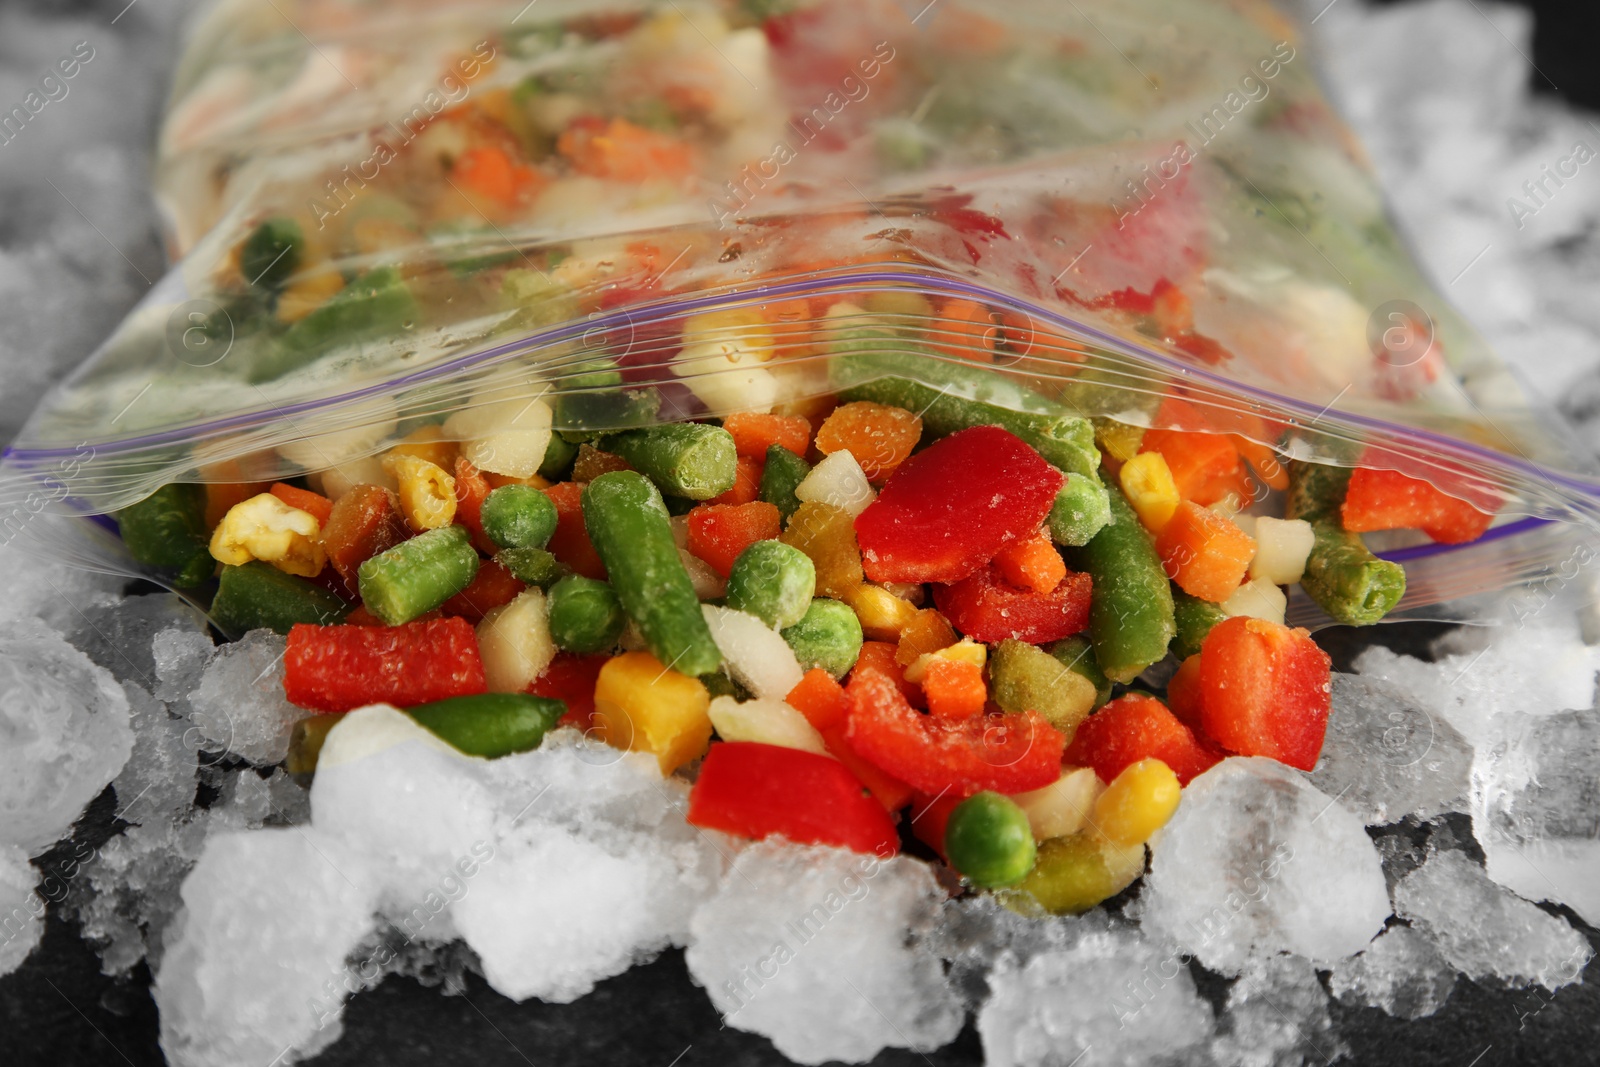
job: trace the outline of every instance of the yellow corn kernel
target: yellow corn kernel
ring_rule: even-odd
[[[1115,844],[1129,846],[1143,843],[1169,820],[1178,807],[1181,797],[1181,786],[1175,773],[1161,760],[1148,758],[1129,765],[1111,782],[1095,801],[1091,815],[1091,824],[1097,832]]]
[[[636,650],[611,658],[599,671],[594,697],[594,726],[600,739],[616,747],[654,754],[664,776],[705,753],[711,739],[710,696],[704,685],[697,679],[666,668],[650,653]]]
[[[869,640],[897,642],[901,633],[915,618],[918,609],[913,604],[896,596],[880,586],[864,584],[852,589],[845,601],[855,610],[865,635]]]
[[[785,543],[801,550],[812,560],[816,571],[816,596],[846,600],[865,580],[852,517],[843,509],[822,503],[805,502],[795,511],[780,539]]]
[[[1164,457],[1158,451],[1136,455],[1122,466],[1119,479],[1122,490],[1144,526],[1156,534],[1169,522],[1179,503],[1179,495],[1172,475]]]
[[[457,442],[443,439],[442,427],[436,424],[429,424],[417,428],[390,449],[390,454],[413,456],[435,464],[447,471],[453,470],[458,448]]]
[[[309,272],[297,272],[280,295],[275,310],[276,318],[285,323],[294,323],[307,316],[344,288],[345,282],[341,274],[332,268],[325,268]]]
[[[421,531],[447,526],[452,522],[456,512],[455,480],[439,465],[419,457],[391,452],[383,458],[383,467],[396,478],[402,512],[413,530]]]
[[[287,573],[310,578],[320,572],[325,563],[325,554],[320,541],[320,523],[310,513],[291,507],[270,493],[263,493],[233,505],[213,531],[209,547],[213,557],[226,565],[239,566],[254,560],[264,561]]]
[[[986,664],[988,647],[965,638],[960,641],[937,651],[920,655],[904,672],[904,676],[907,681],[920,684],[924,679],[929,662],[936,658],[968,662],[982,669]]]

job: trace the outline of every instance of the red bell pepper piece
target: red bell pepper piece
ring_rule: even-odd
[[[687,549],[726,579],[730,574],[733,563],[746,548],[758,541],[778,538],[781,532],[781,514],[775,505],[760,500],[742,504],[701,504],[688,513],[687,534]]]
[[[690,824],[756,839],[778,834],[800,844],[827,844],[885,856],[898,852],[898,835],[887,811],[864,790],[861,783],[836,759],[796,749],[753,742],[721,742],[710,746],[691,791],[687,819]]]
[[[449,616],[460,616],[474,622],[481,620],[489,611],[509,603],[527,587],[498,561],[488,560],[482,563],[470,584],[441,605],[442,614]]]
[[[561,482],[542,489],[556,506],[558,517],[556,528],[545,548],[557,558],[581,576],[604,581],[607,575],[604,565],[589,539],[581,507],[581,497],[587,482]]]
[[[1067,763],[1093,768],[1102,781],[1110,782],[1126,767],[1144,758],[1156,758],[1167,764],[1183,785],[1219,761],[1224,754],[1200,738],[1158,700],[1145,694],[1129,693],[1109,703],[1082,722],[1065,754]]]
[[[1059,777],[1064,737],[1034,710],[1019,714],[1002,713],[963,718],[944,718],[918,713],[903,697],[893,679],[879,670],[856,670],[846,690],[851,703],[846,735],[856,752],[914,788],[931,795],[946,791],[964,797],[986,789],[1006,793],[1022,792],[1047,786]]]
[[[1238,754],[1266,756],[1305,771],[1314,769],[1322,747],[1331,703],[1331,661],[1303,629],[1293,629],[1271,621],[1241,616],[1228,619],[1215,626],[1202,642],[1199,686],[1200,716],[1205,733],[1229,750]]]
[[[323,525],[321,538],[329,563],[344,582],[350,595],[355,597],[358,567],[369,558],[407,539],[411,532],[400,510],[397,495],[381,486],[363,484],[352,487],[333,504],[328,522]]]
[[[742,505],[758,500],[760,483],[764,470],[764,459],[753,459],[739,455],[736,466],[736,478],[733,487],[711,500],[711,504]]]
[[[545,669],[526,689],[529,694],[563,700],[569,709],[559,721],[559,725],[571,725],[585,732],[591,727],[594,710],[594,697],[599,671],[612,656],[604,653],[585,655],[559,653]]]
[[[893,811],[905,806],[913,794],[910,787],[858,755],[850,745],[847,736],[847,717],[849,702],[844,690],[826,671],[814,667],[786,697],[786,702],[801,712],[822,737],[828,750],[859,779],[887,810]]]
[[[1178,719],[1193,730],[1203,730],[1200,712],[1200,695],[1199,686],[1201,657],[1196,653],[1182,661],[1178,669],[1168,682],[1166,691],[1168,708]]]
[[[949,819],[954,810],[966,798],[947,793],[932,797],[925,794],[915,794],[912,798],[910,827],[914,835],[941,856],[945,856],[944,843],[945,833]]]
[[[474,545],[483,555],[492,556],[500,549],[484,534],[481,522],[481,507],[493,488],[481,471],[463,456],[457,456],[454,465],[455,492],[457,501],[456,522],[464,526],[471,532]]]
[[[993,644],[1012,637],[1035,645],[1058,640],[1079,632],[1087,627],[1092,581],[1087,573],[1069,572],[1048,595],[1017,589],[1002,581],[996,568],[992,565],[953,585],[935,585],[933,592],[935,603],[958,631],[978,641]]]
[[[996,426],[979,426],[946,437],[899,465],[876,500],[854,520],[866,576],[878,582],[955,582],[974,574],[1010,543],[1037,532],[1065,478],[1018,437]]]
[[[297,706],[324,712],[341,712],[381,701],[405,708],[452,697],[486,692],[486,682],[474,628],[462,618],[443,618],[391,627],[297,624],[289,632],[284,662],[284,686],[287,699]]]
[[[864,641],[850,677],[866,671],[880,671],[894,682],[907,702],[918,708],[925,707],[925,697],[921,686],[904,679],[904,667],[899,662],[897,645],[883,641]]]
[[[1396,471],[1361,467],[1352,472],[1342,509],[1343,524],[1348,531],[1361,532],[1394,529],[1420,529],[1436,542],[1453,544],[1474,541],[1487,530],[1493,517],[1464,500],[1448,495],[1427,482]]]

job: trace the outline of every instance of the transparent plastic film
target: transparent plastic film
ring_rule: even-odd
[[[904,5],[889,2],[386,5],[240,0],[211,7],[193,27],[160,141],[157,180],[177,264],[101,349],[48,397],[5,456],[0,507],[64,514],[109,515],[172,483],[258,487],[298,478],[331,498],[355,484],[393,484],[382,458],[397,446],[435,446],[501,478],[531,478],[619,430],[754,411],[818,414],[837,397],[868,396],[1028,428],[1056,465],[1114,479],[1119,456],[1100,471],[1093,430],[1134,447],[1147,430],[1225,437],[1249,468],[1246,506],[1280,513],[1284,469],[1305,462],[1403,472],[1496,516],[1486,536],[1467,545],[1432,545],[1420,532],[1373,535],[1374,550],[1407,560],[1406,614],[1539,576],[1595,530],[1600,488],[1594,468],[1415,267],[1391,227],[1360,150],[1321,96],[1295,25],[1270,5],[1246,0]]]

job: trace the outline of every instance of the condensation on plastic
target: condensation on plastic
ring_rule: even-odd
[[[1215,426],[1297,458],[1402,469],[1501,513],[1489,536],[1470,546],[1388,544],[1410,576],[1401,616],[1449,615],[1435,606],[1547,574],[1600,524],[1600,480],[1550,415],[1532,410],[1512,377],[1404,255],[1357,147],[1321,97],[1293,24],[1256,0],[1097,0],[900,6],[881,0],[813,4],[471,3],[370,6],[353,0],[233,0],[215,6],[193,30],[162,136],[157,185],[181,261],[97,354],[49,396],[6,455],[0,493],[9,531],[37,513],[106,514],[173,480],[258,482],[333,469],[378,476],[371,458],[417,427],[464,413],[547,408],[555,429],[602,430],[647,389],[659,420],[713,416],[825,394],[879,357],[934,388],[1151,426],[1164,396],[1183,396]],[[281,293],[268,297],[242,272],[241,245],[266,219],[295,219],[305,243]],[[464,159],[487,144],[503,149],[523,190],[507,201],[462,188]],[[43,538],[54,553],[125,566],[100,535]],[[645,145],[643,163],[612,158],[619,143]],[[597,360],[622,373],[623,386],[596,384]]]

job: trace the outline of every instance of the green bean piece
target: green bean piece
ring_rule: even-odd
[[[438,607],[469,584],[478,572],[479,558],[466,528],[460,525],[450,525],[426,531],[364,561],[358,569],[358,587],[363,603],[370,612],[389,625],[402,624]]]
[[[843,602],[827,598],[814,598],[800,621],[781,630],[781,635],[794,653],[802,669],[807,670],[820,667],[836,678],[842,677],[853,667],[862,647],[864,636],[859,619],[852,608]]]
[[[349,605],[333,594],[303,578],[283,572],[263,561],[251,561],[239,566],[223,567],[210,612],[211,618],[222,632],[237,637],[253,629],[266,628],[285,635],[295,623],[330,624],[340,622],[350,609]]]
[[[395,266],[377,267],[348,282],[345,287],[284,332],[271,348],[262,352],[249,369],[246,380],[253,385],[274,380],[311,363],[338,346],[387,334],[398,334],[419,316],[418,303]]]
[[[687,497],[694,500],[706,500],[724,493],[734,485],[737,468],[737,454],[732,436],[721,427],[694,423],[678,423],[601,436],[596,446],[619,456],[633,468],[650,479],[662,493]]]
[[[543,548],[529,547],[504,549],[495,556],[496,561],[506,568],[514,577],[528,585],[546,588],[570,572],[554,555]]]
[[[1052,539],[1062,546],[1079,547],[1085,545],[1110,522],[1111,516],[1108,492],[1098,478],[1073,472],[1066,475],[1067,480],[1055,498],[1048,519]]]
[[[559,433],[553,433],[540,467],[537,474],[551,481],[565,480],[578,453],[578,445],[568,441]]]
[[[1090,421],[1069,413],[1063,406],[995,372],[970,364],[959,365],[927,348],[879,328],[846,329],[828,347],[836,356],[829,370],[843,401],[869,400],[920,412],[926,436],[941,437],[978,425],[998,425],[1021,438],[1061,471],[1094,477],[1100,462]],[[936,376],[943,381],[941,388],[921,383],[921,376]]]
[[[1098,708],[1110,700],[1113,685],[1100,668],[1091,643],[1082,636],[1076,635],[1054,643],[1046,650],[1069,670],[1079,674],[1089,681],[1095,688],[1094,706]]]
[[[951,811],[945,830],[944,849],[951,863],[969,882],[982,887],[1000,887],[1012,885],[1022,880],[1034,866],[1036,851],[1028,816],[1013,800],[997,792],[983,791],[965,799]]]
[[[741,552],[732,566],[726,589],[727,606],[758,616],[769,626],[780,629],[798,624],[810,609],[816,586],[816,572],[812,559],[799,549],[775,540],[762,540],[754,543]]]
[[[811,467],[804,459],[781,445],[773,444],[768,448],[759,489],[759,498],[776,506],[784,523],[801,504],[794,491],[810,472]]]
[[[1174,588],[1175,633],[1170,646],[1171,653],[1180,661],[1198,653],[1205,638],[1212,628],[1227,617],[1218,604],[1200,599]]]
[[[500,548],[543,548],[555,531],[558,515],[555,505],[545,493],[531,486],[508,484],[492,490],[484,500],[480,513],[484,534]]]
[[[1366,546],[1360,535],[1343,529],[1341,510],[1351,472],[1349,468],[1298,461],[1290,462],[1286,517],[1306,519],[1312,525],[1314,541],[1301,582],[1302,589],[1332,618],[1347,625],[1362,626],[1378,623],[1403,597],[1407,581],[1401,564],[1377,558]]]
[[[548,591],[548,614],[550,633],[557,647],[573,653],[593,653],[609,649],[615,645],[626,624],[626,616],[614,591],[608,583],[576,575],[570,575],[554,583]]]
[[[492,759],[537,748],[568,709],[562,700],[519,693],[483,693],[450,698],[406,709],[406,713],[420,724],[455,748],[469,755]]]
[[[648,478],[635,471],[618,471],[599,476],[584,489],[581,502],[587,532],[610,577],[611,584],[628,618],[636,624],[652,654],[666,666],[687,675],[699,676],[719,669],[723,658],[710,632],[691,581],[680,556],[661,494]]]
[[[1003,711],[1017,713],[1036,711],[1051,723],[1070,743],[1079,725],[1096,706],[1096,685],[1083,675],[1066,667],[1051,654],[1023,641],[1008,638],[995,648],[989,659],[990,688],[992,698]]]
[[[1088,829],[1070,835],[1051,839],[1039,844],[1033,868],[1016,888],[1051,914],[1079,914],[1116,895],[1142,874],[1144,867],[1144,845],[1125,847],[1110,843]]]
[[[173,483],[162,487],[143,500],[118,511],[115,516],[123,542],[135,560],[162,573],[182,589],[202,585],[216,571],[216,561],[209,553],[209,540],[204,518],[206,492],[202,485]]]
[[[264,293],[277,294],[299,266],[304,244],[304,240],[299,224],[291,218],[279,216],[266,219],[260,223],[242,245],[239,264],[241,273],[249,286]]]
[[[659,392],[653,388],[625,389],[623,376],[613,360],[601,358],[580,364],[561,378],[554,408],[554,423],[560,437],[573,444],[592,441],[601,432],[653,426],[657,420],[661,400]]]
[[[1110,680],[1126,683],[1165,655],[1175,630],[1172,588],[1151,539],[1119,488],[1107,485],[1112,517],[1110,522],[1083,547],[1069,550],[1069,564],[1092,575],[1089,635],[1100,668]]]

